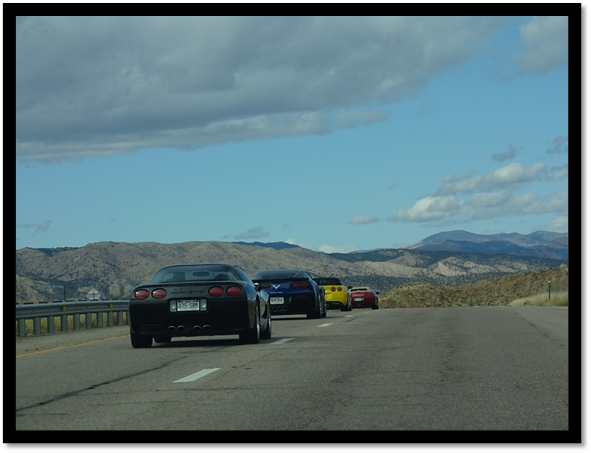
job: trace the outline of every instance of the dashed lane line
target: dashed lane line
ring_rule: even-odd
[[[174,383],[178,383],[191,382],[195,381],[214,372],[219,370],[221,368],[214,368],[212,369],[204,369],[198,372],[185,377],[178,380],[174,381]]]

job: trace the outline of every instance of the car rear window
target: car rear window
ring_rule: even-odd
[[[255,274],[254,280],[273,280],[278,279],[301,278],[305,278],[306,274],[302,270],[296,269],[290,269],[288,270],[284,269],[279,270],[272,270],[260,271]]]
[[[150,283],[154,284],[159,283],[165,283],[193,281],[213,281],[236,280],[240,280],[240,276],[230,266],[216,265],[188,265],[186,266],[174,266],[161,269],[155,274]]]

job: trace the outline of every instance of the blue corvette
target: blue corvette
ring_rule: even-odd
[[[308,318],[320,318],[326,316],[326,306],[324,288],[318,285],[306,271],[299,269],[279,269],[261,271],[255,274],[253,281],[258,290],[266,292],[269,296],[269,303],[272,315],[297,314],[306,314]]]

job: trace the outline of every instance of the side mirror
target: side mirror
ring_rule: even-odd
[[[254,283],[255,290],[258,291],[260,290],[260,285],[257,281],[256,283]]]

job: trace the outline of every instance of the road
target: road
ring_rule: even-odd
[[[379,430],[568,430],[568,309],[556,307],[461,307],[453,308],[432,308],[329,311],[327,317],[317,320],[296,316],[274,318],[273,337],[255,345],[241,345],[235,336],[176,340],[147,349],[132,349],[126,326],[16,339],[16,430],[327,430],[336,431]]]

